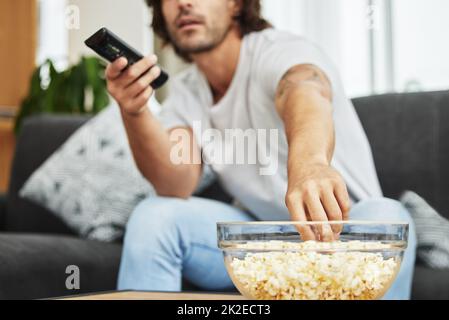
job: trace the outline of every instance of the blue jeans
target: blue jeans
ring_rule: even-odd
[[[121,290],[181,291],[182,278],[205,290],[212,291],[228,291],[234,287],[225,268],[221,251],[217,247],[216,223],[226,221],[251,221],[255,219],[243,211],[232,206],[211,200],[196,198],[185,200],[170,198],[152,197],[141,202],[134,211],[127,226],[117,288]],[[397,279],[384,299],[409,299],[410,295],[415,259],[416,239],[413,222],[405,208],[399,202],[389,199],[382,198],[363,201],[355,205],[350,212],[351,220],[394,220],[406,221],[410,223],[409,246],[405,253],[403,263]]]

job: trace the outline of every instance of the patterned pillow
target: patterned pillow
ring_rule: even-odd
[[[417,258],[427,266],[436,269],[449,269],[449,221],[443,217],[430,206],[427,202],[414,192],[408,191],[402,195],[400,200],[409,211],[415,223],[418,243],[417,248]]]
[[[21,196],[42,205],[60,218],[81,236],[90,239],[109,242],[121,239],[129,216],[135,206],[144,198],[155,194],[153,187],[144,179],[135,165],[121,118],[118,106],[113,104],[76,131],[41,167],[36,170],[24,185],[20,192]],[[213,182],[214,176],[210,168],[206,166],[198,192]]]

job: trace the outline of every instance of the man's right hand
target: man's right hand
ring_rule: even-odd
[[[126,69],[128,63],[126,58],[122,57],[107,66],[106,72],[107,88],[109,92],[118,103],[123,112],[129,115],[137,115],[144,111],[150,98],[154,91],[150,84],[159,77],[161,70],[156,64],[158,59],[155,55],[151,55],[142,59]]]

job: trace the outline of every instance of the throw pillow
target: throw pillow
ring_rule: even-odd
[[[21,189],[20,195],[45,207],[59,217],[82,237],[101,241],[112,242],[122,238],[127,221],[133,209],[142,199],[155,194],[153,187],[142,176],[136,166],[130,149],[118,106],[114,103],[80,128],[39,168],[34,172]],[[215,176],[209,167],[205,167],[203,177],[197,192],[205,188],[213,182]],[[155,106],[156,101],[150,105]]]
[[[404,206],[408,209],[414,221],[417,234],[417,258],[427,266],[436,269],[449,269],[449,221],[443,217],[422,198],[414,192],[408,191],[401,196],[400,200]]]

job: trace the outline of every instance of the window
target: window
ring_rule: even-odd
[[[67,67],[68,61],[68,31],[65,27],[65,13],[67,2],[66,0],[38,0],[38,38],[37,55],[36,59],[38,64],[42,63],[47,59],[53,60],[58,68],[63,68]]]
[[[357,96],[396,91],[403,91],[447,89],[449,85],[449,42],[445,41],[445,30],[449,30],[449,20],[447,16],[449,9],[449,1],[443,0],[283,0],[281,5],[277,0],[263,0],[264,15],[278,28],[305,36],[322,47],[338,67],[349,96]]]
[[[449,1],[445,0],[393,0],[393,17],[394,23],[393,27],[395,72],[395,89],[399,91],[433,90],[448,89],[449,85],[449,42],[447,38],[447,30],[449,30]]]

